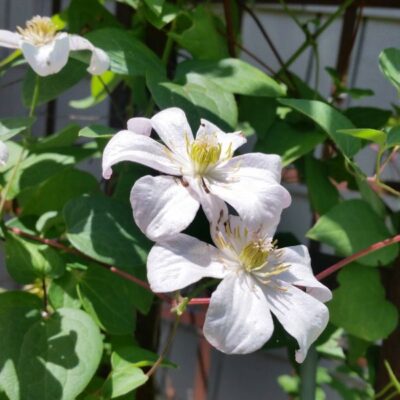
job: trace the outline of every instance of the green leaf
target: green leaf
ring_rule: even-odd
[[[400,90],[400,50],[396,48],[387,48],[380,53],[379,58],[379,66],[381,71],[390,82],[395,86],[397,90]]]
[[[349,333],[359,338],[369,341],[374,341],[385,338],[396,328],[398,317],[397,309],[393,305],[385,299],[385,291],[380,281],[379,271],[354,264],[346,266],[339,274],[338,279],[340,287],[333,292],[333,299],[328,305],[330,312],[330,319],[333,324],[343,328]]]
[[[79,132],[79,136],[81,137],[94,138],[103,138],[108,139],[112,137],[115,132],[115,130],[114,129],[107,126],[101,125],[91,125],[81,129]]]
[[[329,173],[327,165],[325,163],[310,156],[305,159],[305,178],[308,190],[309,197],[312,207],[318,214],[323,215],[336,205],[339,203],[339,192],[329,179]]]
[[[345,116],[347,116],[357,128],[362,128],[366,126],[373,129],[380,129],[384,127],[392,114],[391,110],[387,110],[373,107],[352,107],[344,111]]]
[[[28,128],[32,126],[35,121],[35,117],[20,117],[16,118],[4,118],[0,119],[0,140],[5,141],[10,139],[20,133],[24,132]]]
[[[311,239],[320,241],[333,247],[339,255],[347,257],[357,252],[362,250],[375,243],[391,237],[392,235],[387,228],[384,222],[373,210],[369,204],[362,200],[355,199],[342,202],[333,208],[319,219],[315,225],[308,231],[307,236]],[[399,246],[395,244],[370,253],[357,260],[359,263],[368,266],[375,266],[386,265],[393,261],[398,255]]]
[[[368,182],[361,177],[357,176],[355,177],[357,185],[360,192],[362,199],[369,203],[369,204],[375,212],[379,216],[384,219],[386,216],[386,208],[384,203],[381,197],[373,190]]]
[[[71,100],[69,103],[70,106],[77,109],[86,109],[94,106],[98,104],[107,99],[109,95],[118,85],[122,80],[122,78],[111,71],[106,71],[100,76],[94,75],[91,79],[91,93],[88,97],[78,100]]]
[[[386,135],[384,131],[374,129],[364,128],[359,128],[355,129],[342,129],[338,130],[338,133],[342,133],[350,135],[350,136],[371,141],[378,144],[382,146],[385,143],[386,139]]]
[[[88,266],[87,270],[81,273],[78,286],[79,297],[85,309],[99,325],[103,329],[109,333],[116,335],[133,334],[136,322],[136,308],[142,309],[147,306],[142,300],[141,293],[136,290],[137,286],[133,283],[124,279],[100,266]]]
[[[18,197],[21,209],[23,215],[40,215],[48,211],[61,211],[64,205],[71,199],[80,195],[99,192],[98,183],[96,179],[91,174],[72,168],[67,168],[51,177],[40,184],[23,191]]]
[[[152,352],[146,349],[133,345],[125,346],[117,349],[112,353],[111,360],[112,368],[117,369],[126,365],[133,365],[140,368],[152,366],[159,358],[158,354]],[[165,359],[161,362],[161,366],[166,367],[172,367],[176,369],[177,365]]]
[[[42,319],[38,309],[25,307],[18,310],[11,307],[5,309],[1,306],[3,295],[0,295],[0,365],[5,366],[2,370],[0,376],[0,386],[5,392],[10,400],[29,399],[46,399],[73,400],[84,389],[91,379],[99,365],[102,353],[102,340],[98,328],[87,314],[80,310],[66,309],[60,309],[46,319]]]
[[[122,269],[136,276],[141,279],[145,279],[146,271],[145,267],[147,254],[150,248],[150,243],[135,225],[133,219],[131,208],[128,204],[122,203],[114,199],[102,196],[85,196],[70,200],[64,208],[64,216],[67,227],[67,236],[72,245],[80,251],[96,260]],[[152,296],[148,291],[135,284],[135,293],[143,302],[139,309],[143,312],[147,312],[151,304]]]
[[[112,13],[105,8],[98,0],[72,0],[67,11],[69,31],[72,33],[76,33],[81,34],[83,31],[100,29],[106,27],[121,27],[121,25]]]
[[[169,2],[164,2],[161,12],[157,14],[150,8],[144,3],[142,9],[145,17],[148,22],[149,22],[158,29],[160,30],[166,25],[172,22],[178,15],[180,10],[179,7],[174,4],[168,3]]]
[[[161,15],[163,7],[165,3],[165,0],[144,0],[144,2],[155,14],[160,15]]]
[[[225,39],[217,29],[223,26],[217,26],[218,22],[217,18],[201,4],[189,13],[181,14],[177,19],[177,30],[169,34],[178,44],[190,52],[195,58],[202,59],[211,59],[215,60],[223,58],[229,57]]]
[[[394,127],[388,132],[386,144],[386,148],[392,148],[390,147],[400,146],[400,127],[396,126],[398,127]]]
[[[256,150],[268,153],[272,153],[280,155],[284,166],[288,165],[314,149],[317,145],[325,140],[325,135],[317,130],[303,129],[291,125],[278,119],[270,128],[265,135],[259,138],[256,144]]]
[[[43,104],[60,96],[64,92],[72,87],[80,81],[87,74],[86,70],[87,66],[81,62],[73,59],[70,59],[67,64],[59,73],[43,77],[39,77],[30,69],[28,70],[23,83],[23,102],[26,107],[30,107],[32,102],[35,83],[37,77],[39,84],[39,96],[37,105]]]
[[[180,85],[170,82],[157,81],[149,74],[147,78],[147,84],[156,103],[160,108],[165,108],[174,106],[182,108],[185,112],[193,129],[197,130],[200,122],[200,118],[205,118],[216,124],[222,129],[229,130],[236,126],[238,113],[235,100],[232,94],[221,89],[221,87],[209,79],[197,74],[188,74],[188,82],[184,85]]]
[[[290,99],[280,99],[279,102],[284,105],[288,106],[309,117],[317,124],[328,134],[345,156],[350,158],[356,154],[361,149],[362,145],[361,141],[358,139],[339,132],[340,129],[353,129],[354,127],[350,120],[333,107],[323,102],[314,100]]]
[[[102,396],[107,399],[112,399],[117,397],[122,396],[132,391],[146,383],[149,378],[141,369],[133,365],[124,365],[123,367],[113,370],[110,375],[105,382],[102,388]]]
[[[146,76],[146,73],[152,73],[158,76],[165,76],[165,68],[158,57],[143,43],[140,41],[131,33],[121,29],[107,28],[91,32],[87,37],[94,45],[104,50],[110,58],[110,70],[117,74],[135,76],[135,75]]]
[[[51,135],[40,139],[40,141],[35,143],[31,146],[31,150],[35,152],[39,152],[48,151],[65,147],[68,147],[74,144],[78,136],[78,133],[80,129],[80,126],[76,124],[69,124],[59,131],[54,133]]]
[[[31,283],[37,278],[48,277],[54,278],[63,275],[65,268],[65,263],[56,250],[44,244],[40,244],[29,241],[11,233],[7,233],[6,237],[5,252],[7,269],[9,273],[17,282],[22,284]]]
[[[277,104],[275,99],[271,98],[263,98],[247,96],[241,96],[239,103],[239,120],[244,123],[248,123],[258,136],[261,137],[265,134],[272,125],[276,118]]]
[[[235,94],[239,94],[251,96],[270,97],[278,97],[285,96],[286,92],[284,87],[278,84],[275,80],[271,78],[259,69],[241,60],[232,58],[228,58],[217,61],[209,61],[191,60],[178,64],[175,80],[182,81],[190,73],[196,73],[206,77],[212,80],[224,90]]]
[[[82,306],[77,292],[77,287],[80,277],[80,273],[74,270],[70,271],[67,270],[62,277],[57,279],[53,279],[50,284],[48,291],[48,298],[50,303],[55,309],[64,308],[71,308],[78,309]]]

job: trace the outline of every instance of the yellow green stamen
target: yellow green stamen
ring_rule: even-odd
[[[57,28],[50,18],[46,17],[36,16],[30,20],[26,22],[26,28],[17,27],[17,31],[23,38],[25,40],[35,45],[43,45],[48,43],[52,41],[56,35],[57,31]]]

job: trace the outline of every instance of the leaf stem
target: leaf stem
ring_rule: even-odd
[[[48,302],[47,287],[46,282],[46,278],[43,276],[41,280],[43,292],[43,304],[44,302],[43,309],[43,314],[46,318],[49,315]]]
[[[35,111],[38,101],[39,97],[40,85],[40,79],[39,75],[36,75],[35,78],[35,82],[34,87],[31,104],[30,106],[29,117],[33,117],[35,113]]]
[[[173,324],[168,335],[166,342],[163,349],[158,358],[154,364],[151,368],[146,374],[149,377],[153,375],[156,371],[166,356],[171,346],[176,335],[178,326],[179,326],[180,318],[181,316],[177,314],[175,317],[174,323]]]
[[[376,243],[342,260],[326,269],[320,273],[316,275],[316,280],[322,280],[326,278],[345,266],[362,257],[373,252],[393,244],[400,242],[400,234],[393,237]]]

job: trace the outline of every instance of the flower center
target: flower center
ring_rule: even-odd
[[[246,271],[250,272],[258,269],[264,265],[267,261],[272,247],[266,247],[263,241],[259,240],[260,241],[251,242],[246,245],[242,250],[239,256],[239,258]]]
[[[43,45],[48,43],[52,41],[56,35],[57,31],[56,25],[47,17],[35,16],[30,20],[26,22],[26,28],[17,27],[18,33],[27,41],[34,45]]]
[[[199,175],[203,175],[209,167],[215,165],[219,161],[221,154],[222,146],[218,142],[216,137],[212,135],[205,135],[195,139],[188,147],[188,151],[189,155],[193,162],[195,171]]]

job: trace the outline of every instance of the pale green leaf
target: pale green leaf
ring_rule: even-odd
[[[400,90],[400,49],[394,48],[387,48],[380,53],[379,58],[379,66],[382,72],[389,81],[395,86],[397,90]]]

